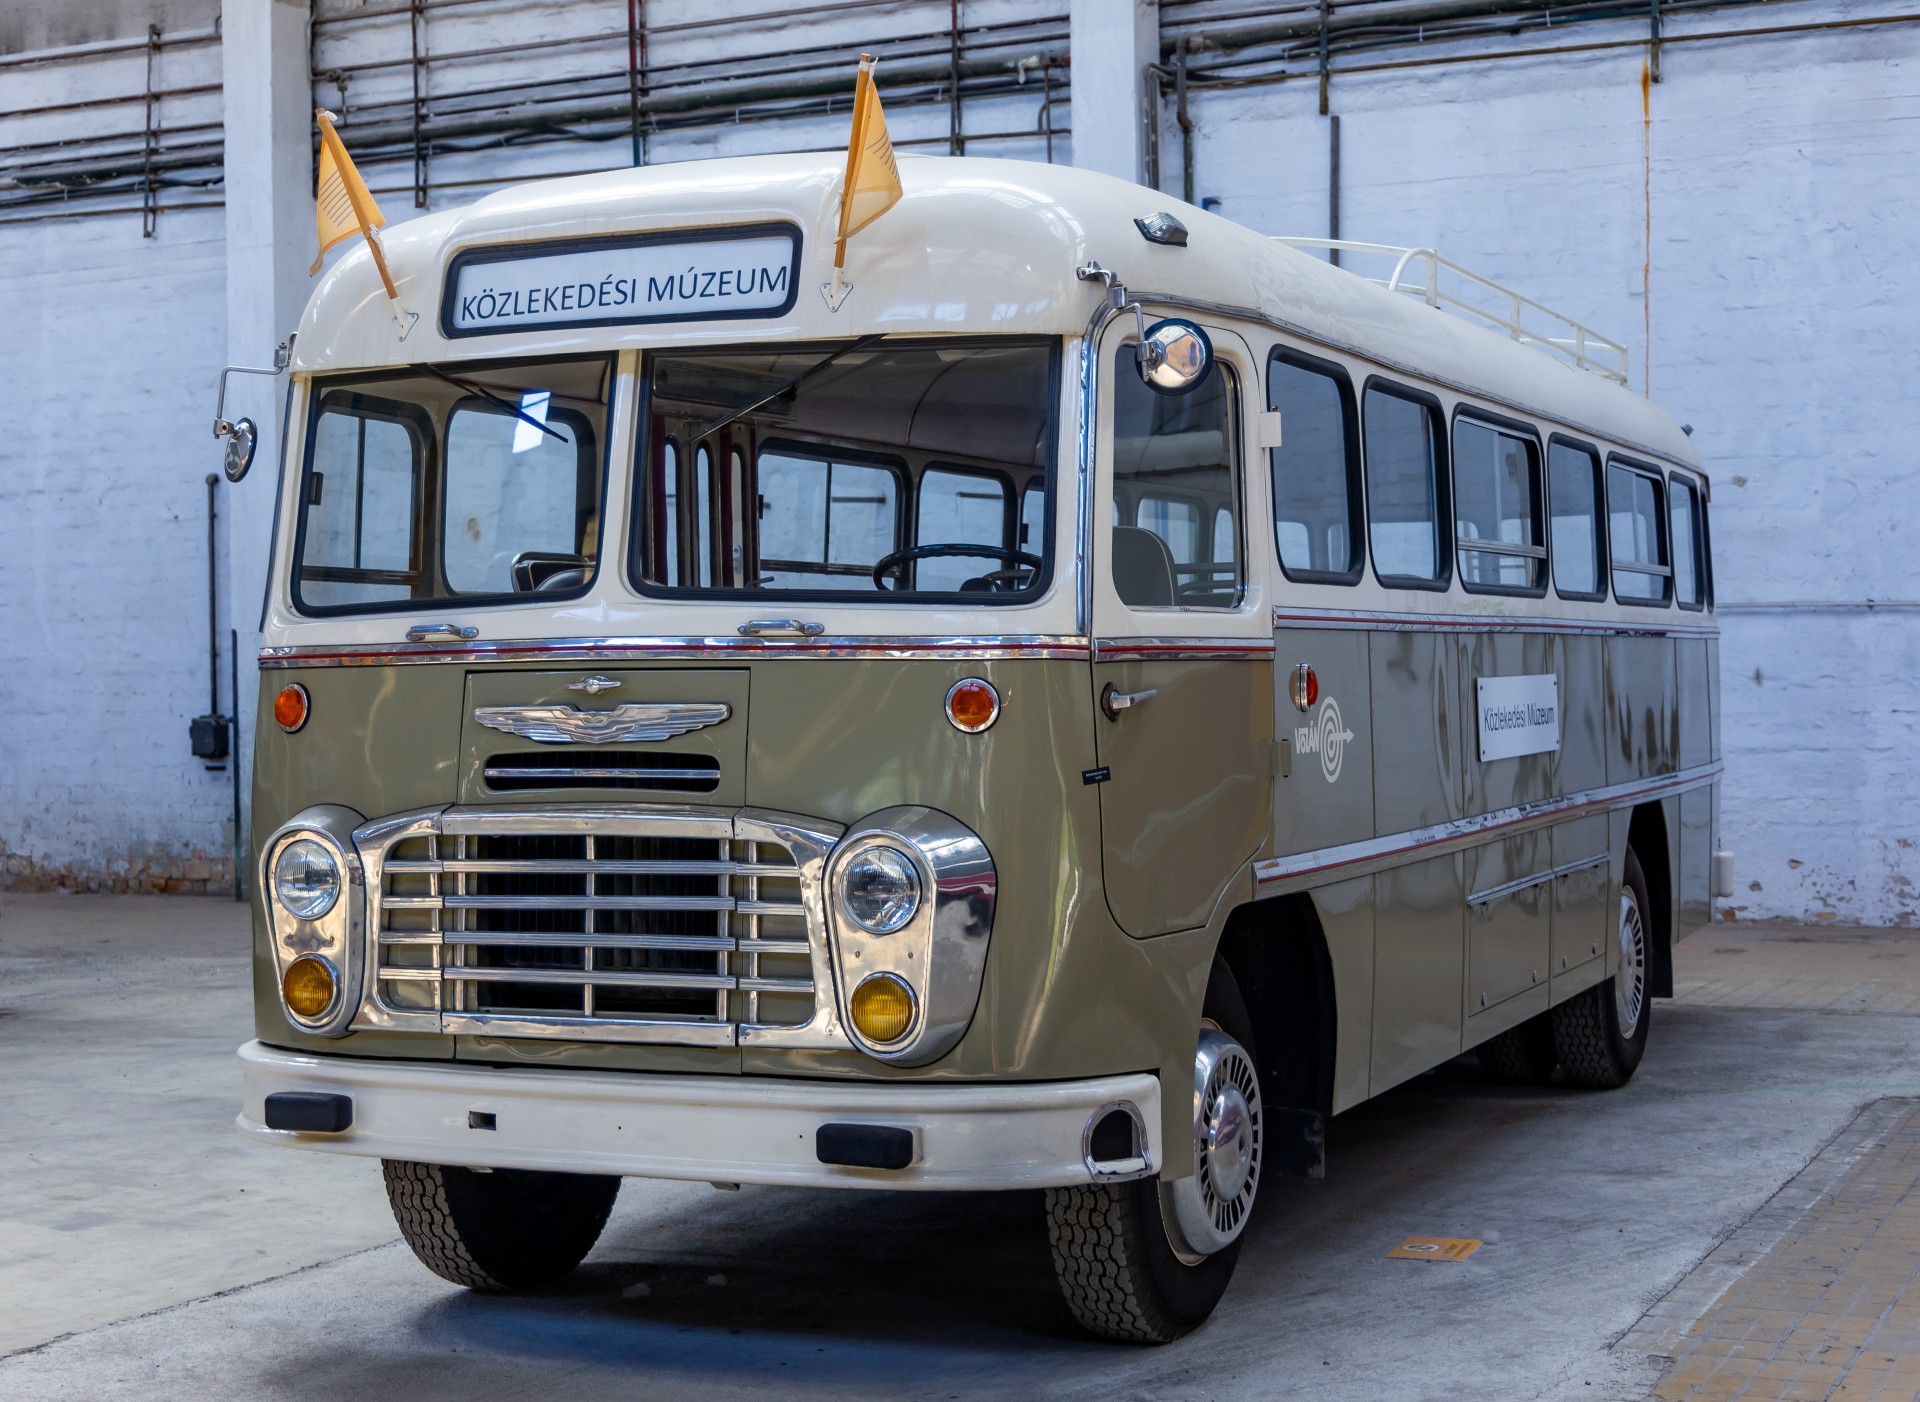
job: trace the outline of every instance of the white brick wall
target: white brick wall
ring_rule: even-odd
[[[1439,248],[1629,341],[1636,380],[1696,432],[1715,479],[1714,525],[1720,599],[1729,603],[1920,599],[1908,567],[1920,514],[1920,401],[1908,387],[1920,215],[1912,136],[1920,127],[1920,25],[1671,45],[1643,110],[1643,45],[1562,60],[1511,59],[1335,78],[1332,94],[1343,124],[1343,234]],[[0,853],[13,871],[98,880],[225,853],[228,790],[187,755],[185,721],[205,708],[203,475],[217,461],[207,430],[216,373],[227,356],[221,215],[163,215],[158,239],[141,240],[137,216],[0,227],[0,372],[12,409],[0,456]],[[1913,923],[1920,919],[1920,750],[1914,730],[1920,614],[1847,611],[1729,612],[1724,620],[1725,838],[1738,854],[1738,917]],[[1196,195],[1218,197],[1226,215],[1271,232],[1325,233],[1328,131],[1309,77],[1279,86],[1195,93]],[[777,47],[858,46],[895,28],[944,24],[945,4],[740,29],[718,39],[654,41],[655,62]],[[624,26],[624,5],[550,3],[449,10],[429,19],[429,52]],[[487,183],[620,163],[624,142],[489,149],[434,160],[435,207],[477,196]],[[834,145],[843,117],[678,132],[652,142],[654,160]],[[1795,0],[1668,21],[1669,36],[1901,10],[1889,0]],[[619,55],[532,49],[492,65],[429,71],[430,90],[472,80],[590,74]],[[407,53],[405,22],[321,34],[315,66]],[[1033,123],[1039,84],[1027,95],[967,107],[969,130],[1004,130]],[[1644,38],[1638,23],[1489,41],[1486,48]],[[409,165],[369,168],[391,220],[411,216]],[[405,67],[354,79],[346,112],[397,93]],[[943,135],[943,107],[898,112],[897,137]],[[58,99],[0,72],[0,108]],[[1179,132],[1163,127],[1163,184],[1179,187]],[[661,26],[709,8],[660,0],[647,13]],[[968,21],[1024,12],[1007,1],[968,0]],[[978,143],[976,151],[1039,158],[1038,141]],[[125,120],[119,111],[61,118],[77,127]]]

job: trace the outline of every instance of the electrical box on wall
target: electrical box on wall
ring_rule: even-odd
[[[229,719],[221,715],[204,715],[190,721],[190,743],[194,757],[209,762],[226,760],[229,753]]]

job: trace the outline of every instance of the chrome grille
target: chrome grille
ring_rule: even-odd
[[[711,1045],[757,1042],[841,1046],[826,986],[825,942],[818,915],[818,869],[836,836],[747,812],[676,809],[654,813],[608,810],[459,810],[373,825],[360,835],[369,888],[372,989],[361,1023],[502,1036]]]

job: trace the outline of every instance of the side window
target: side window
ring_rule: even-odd
[[[663,489],[663,503],[659,520],[659,545],[664,563],[664,582],[670,585],[681,584],[679,494],[681,456],[677,443],[665,439],[662,443],[661,477]]]
[[[1476,592],[1540,593],[1544,588],[1547,551],[1543,543],[1538,448],[1532,439],[1465,416],[1456,416],[1453,432],[1452,471],[1455,498],[1456,548],[1463,587]]]
[[[1573,598],[1604,598],[1605,583],[1602,571],[1602,517],[1600,509],[1600,464],[1596,451],[1557,439],[1549,445],[1548,463],[1552,564],[1555,588],[1561,596]]]
[[[759,532],[763,577],[750,583],[759,588],[850,589],[872,591],[871,565],[898,548],[899,482],[892,470],[874,465],[840,462],[769,448],[759,454],[757,468],[760,493]]]
[[[1114,360],[1113,462],[1115,500],[1135,503],[1130,518],[1118,516],[1112,528],[1111,570],[1115,591],[1124,603],[1137,608],[1234,608],[1244,596],[1244,573],[1235,542],[1239,539],[1240,488],[1235,420],[1237,398],[1231,370],[1221,363],[1197,389],[1180,396],[1161,395],[1147,388],[1136,374],[1134,346],[1120,346]],[[1222,540],[1229,544],[1224,558],[1217,548]]]
[[[1025,488],[1021,496],[1018,547],[1031,554],[1044,554],[1047,493],[1044,483],[1036,483]]]
[[[1668,597],[1669,566],[1666,529],[1661,501],[1661,482],[1656,473],[1611,462],[1608,471],[1608,507],[1613,585],[1616,598],[1628,602],[1664,604]]]
[[[308,475],[300,585],[303,602],[324,606],[403,600],[420,593],[421,563],[416,543],[423,455],[418,429],[361,404],[359,396],[339,396],[339,408],[330,403],[317,418],[311,470]]]
[[[915,545],[965,544],[999,546],[1005,544],[1008,494],[1004,481],[997,476],[933,467],[921,475]],[[923,590],[959,591],[972,581],[1014,564],[1011,559],[1000,560],[976,554],[949,558],[931,557],[914,563],[910,577],[915,588]]]
[[[1375,573],[1389,587],[1444,588],[1449,570],[1441,512],[1441,481],[1439,408],[1413,392],[1370,384],[1364,398],[1365,457],[1369,535]]]
[[[1700,528],[1701,515],[1697,489],[1691,481],[1676,474],[1670,477],[1670,518],[1673,564],[1674,597],[1682,608],[1701,608],[1705,597]]]
[[[1281,413],[1281,445],[1269,451],[1277,544],[1284,573],[1291,579],[1352,583],[1359,579],[1361,552],[1359,533],[1359,450],[1350,383],[1338,368],[1275,351],[1269,360],[1269,407]]]
[[[704,443],[696,450],[693,486],[695,511],[692,536],[694,573],[694,584],[706,588],[714,583],[714,556],[717,549],[714,498],[716,489],[713,453]]]

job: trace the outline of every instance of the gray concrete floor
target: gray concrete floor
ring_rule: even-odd
[[[1615,1094],[1496,1090],[1462,1060],[1333,1122],[1325,1184],[1278,1183],[1264,1197],[1231,1292],[1213,1322],[1186,1341],[1157,1351],[1099,1345],[1078,1334],[1055,1294],[1036,1195],[925,1196],[627,1183],[605,1238],[578,1274],[549,1292],[509,1299],[474,1296],[431,1277],[395,1239],[374,1163],[258,1148],[231,1132],[239,1075],[231,1052],[248,1034],[245,912],[212,898],[0,896],[0,1058],[7,1090],[0,1148],[0,1398],[474,1399],[639,1397],[1644,1398],[1661,1361],[1611,1345],[1873,1099],[1920,1094],[1919,941],[1912,932],[1704,930],[1680,948],[1678,1001],[1657,1004],[1650,1051],[1633,1085]],[[1481,1237],[1489,1243],[1464,1264],[1388,1260],[1384,1253],[1409,1234]]]

